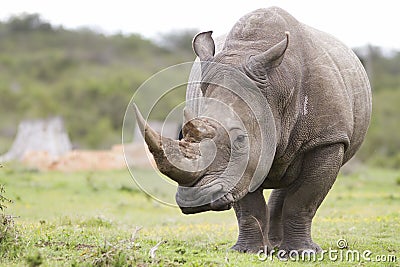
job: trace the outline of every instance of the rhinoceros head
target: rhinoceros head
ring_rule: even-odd
[[[182,140],[173,140],[162,136],[150,128],[141,115],[138,109],[136,109],[138,123],[145,136],[145,140],[155,160],[160,171],[178,183],[176,200],[183,213],[195,213],[210,210],[225,210],[231,208],[232,204],[250,192],[254,191],[260,186],[267,175],[273,161],[277,141],[274,117],[266,98],[260,91],[260,85],[264,83],[266,73],[270,68],[274,68],[281,63],[288,44],[288,34],[286,39],[265,51],[254,55],[242,50],[233,52],[225,49],[215,56],[215,46],[210,32],[205,32],[197,35],[193,41],[193,48],[201,63],[201,78],[197,81],[189,81],[198,85],[195,90],[201,90],[201,97],[191,100],[198,107],[196,115],[190,108],[193,103],[187,103],[185,111],[185,121]]]

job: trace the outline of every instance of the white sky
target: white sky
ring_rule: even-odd
[[[335,36],[351,47],[361,46],[367,44],[371,44],[400,50],[400,13],[399,8],[400,2],[392,0],[369,1],[363,0],[301,0],[237,0],[199,0],[195,1],[181,0],[149,0],[133,1],[115,0],[111,1],[73,0],[64,1],[44,0],[0,0],[0,20],[6,20],[10,15],[24,12],[41,14],[43,18],[55,25],[62,25],[67,28],[75,28],[86,26],[108,33],[139,33],[147,37],[156,37],[158,33],[187,28],[195,28],[201,30],[214,30],[215,36],[228,32],[235,22],[243,15],[257,8],[276,5],[285,9],[299,20],[318,29],[328,32]]]

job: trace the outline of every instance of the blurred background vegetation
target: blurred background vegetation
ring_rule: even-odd
[[[19,121],[24,119],[45,118],[59,115],[63,117],[70,137],[76,148],[102,149],[121,142],[121,128],[125,110],[135,90],[150,76],[168,66],[193,60],[194,56],[190,43],[197,30],[189,29],[185,31],[161,34],[157,40],[150,40],[136,34],[126,35],[104,35],[89,29],[69,30],[51,25],[36,14],[20,14],[0,23],[0,154],[6,152],[14,139]],[[358,159],[369,164],[384,167],[400,168],[400,126],[398,119],[400,112],[400,52],[386,50],[372,45],[354,49],[365,65],[371,80],[373,91],[373,113],[372,122],[366,141],[358,155]],[[166,100],[165,106],[171,107],[176,104],[177,99]],[[156,118],[162,119],[164,114],[155,114]],[[185,99],[182,93],[179,101]]]

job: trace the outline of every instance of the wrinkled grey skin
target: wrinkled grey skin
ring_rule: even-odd
[[[246,80],[252,81],[257,88],[245,85],[236,87],[238,94],[218,85],[203,83],[201,88],[189,85],[187,95],[191,98],[197,95],[216,101],[191,102],[186,108],[188,122],[184,127],[184,139],[180,141],[167,140],[159,136],[143,123],[141,127],[146,134],[145,138],[160,170],[179,184],[176,200],[184,213],[195,213],[210,210],[226,210],[233,206],[238,220],[239,230],[238,240],[232,249],[243,252],[256,252],[266,247],[276,247],[287,251],[322,250],[311,238],[311,224],[316,211],[332,186],[342,165],[352,157],[361,145],[369,125],[371,110],[371,90],[366,74],[360,62],[351,50],[333,37],[299,22],[284,10],[277,8],[256,10],[244,16],[233,26],[220,51],[215,52],[215,45],[210,32],[201,33],[194,38],[193,47],[200,60],[209,64],[202,64],[202,81],[210,73],[216,73],[225,80],[230,80],[231,72],[213,66],[213,62],[238,70]],[[185,165],[190,162],[186,171],[171,167],[169,157]],[[262,193],[264,189],[273,189],[267,205]],[[215,143],[214,147],[208,145],[209,139]],[[180,151],[173,149],[174,145],[180,147]],[[201,169],[194,166],[207,166]],[[212,148],[215,153],[210,157]],[[201,162],[213,162],[208,165]]]

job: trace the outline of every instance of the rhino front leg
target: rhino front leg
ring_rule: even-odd
[[[269,222],[268,239],[273,248],[279,246],[283,237],[282,211],[284,202],[286,196],[287,188],[281,189],[274,189],[271,194],[268,201],[269,215]]]
[[[305,156],[299,178],[289,187],[283,205],[282,215],[283,231],[283,237],[280,248],[286,251],[291,251],[295,250],[301,252],[305,250],[309,250],[317,252],[321,251],[320,247],[311,240],[311,228],[312,220],[318,208],[327,194],[336,179],[339,170],[342,164],[344,149],[343,144],[334,144],[319,148],[312,151]]]
[[[234,208],[238,222],[239,230],[239,234],[237,242],[231,249],[241,252],[248,252],[255,253],[266,248],[271,249],[267,238],[268,230],[268,208],[264,198],[262,188],[256,191],[248,194],[243,198],[234,204]]]

